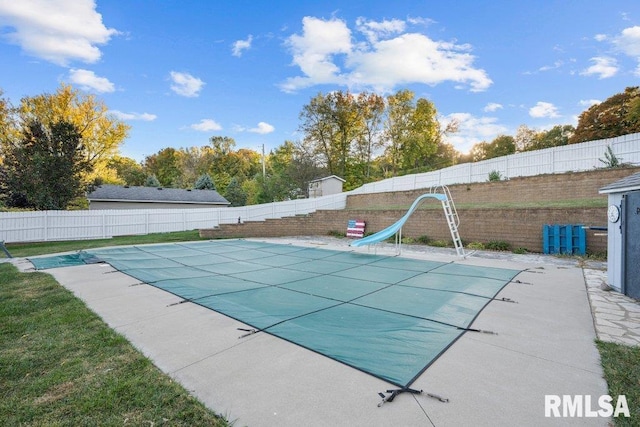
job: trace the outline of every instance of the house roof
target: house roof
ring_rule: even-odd
[[[214,190],[191,190],[171,188],[132,186],[102,185],[87,195],[88,201],[137,202],[172,203],[201,204],[228,205],[231,203]]]
[[[640,190],[640,173],[636,173],[610,184],[603,187],[599,189],[599,194],[620,193],[629,191]]]
[[[345,179],[343,179],[335,175],[332,175],[327,177],[316,179],[308,182],[310,182],[310,183],[322,181],[330,179],[335,179],[345,182]]]

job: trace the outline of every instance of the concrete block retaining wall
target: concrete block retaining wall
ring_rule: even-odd
[[[215,229],[201,230],[202,237],[219,238],[244,237],[277,237],[303,235],[326,235],[331,231],[345,233],[348,219],[361,219],[367,222],[366,233],[376,232],[390,225],[402,217],[409,206],[419,195],[424,194],[424,190],[348,195],[347,210],[321,210],[309,215],[236,224],[225,224]],[[542,230],[545,224],[582,224],[588,226],[603,226],[607,224],[606,207],[574,208],[543,208],[514,208],[510,209],[488,208],[458,209],[460,220],[459,233],[465,243],[478,242],[505,241],[513,248],[525,248],[532,252],[543,252]],[[514,203],[593,199],[606,200],[606,195],[598,195],[599,188],[637,172],[640,167],[620,169],[599,169],[594,171],[544,175],[522,178],[514,178],[506,181],[453,185],[449,186],[455,205],[486,203]],[[403,236],[416,238],[422,236],[450,242],[451,238],[440,204],[436,202],[428,202],[415,212],[403,228]],[[607,248],[607,237],[596,235],[603,232],[587,231],[587,252],[592,253],[604,252]]]

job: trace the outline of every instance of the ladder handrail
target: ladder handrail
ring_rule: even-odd
[[[430,188],[430,193],[436,194],[439,192],[438,189],[442,188],[442,191],[451,207],[451,213],[455,219],[455,225],[457,228],[460,224],[460,221],[455,204],[452,197],[449,189],[446,185],[442,184],[443,185],[435,185]]]
[[[435,185],[430,188],[430,193],[435,194],[441,193],[445,196],[445,200],[442,200],[442,204],[445,216],[457,254],[465,259],[466,256],[458,230],[460,223],[460,219],[449,189],[446,185]]]

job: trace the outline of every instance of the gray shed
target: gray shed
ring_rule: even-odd
[[[119,209],[134,209],[201,208],[226,207],[231,204],[215,190],[198,190],[155,187],[102,185],[87,195],[90,210]]]
[[[313,180],[309,182],[308,187],[308,197],[312,198],[342,193],[343,189],[343,184],[345,180],[335,175]]]
[[[640,298],[640,172],[632,175],[601,188],[599,193],[608,195],[608,228],[607,232],[608,238],[608,282],[616,290],[634,298]]]

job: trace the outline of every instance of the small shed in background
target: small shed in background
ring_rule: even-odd
[[[90,210],[121,209],[160,209],[175,208],[173,209],[226,207],[231,204],[215,190],[178,189],[173,188],[132,186],[102,185],[87,195]]]
[[[330,176],[314,180],[309,182],[308,187],[308,197],[312,198],[342,193],[343,189],[343,184],[345,180],[335,175]]]
[[[607,230],[608,242],[608,280],[611,287],[633,298],[640,298],[640,172],[632,175],[601,188],[599,193],[608,195],[608,226]]]

